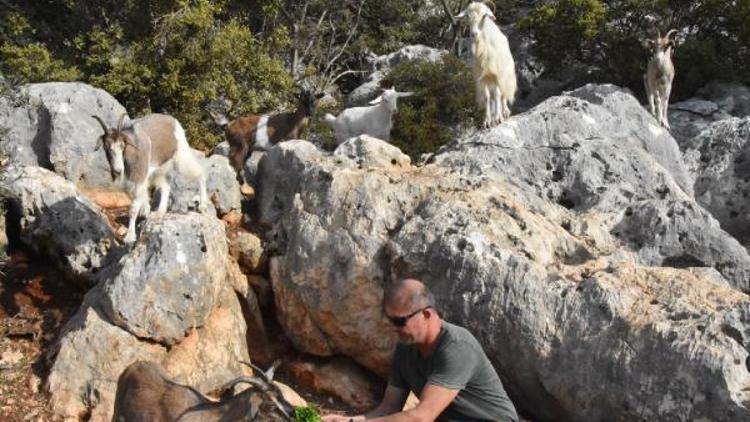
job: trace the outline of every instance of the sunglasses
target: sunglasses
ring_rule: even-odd
[[[387,315],[386,316],[393,325],[397,327],[404,327],[409,319],[421,312],[433,306],[427,306],[417,310],[409,314],[410,315],[396,317]]]

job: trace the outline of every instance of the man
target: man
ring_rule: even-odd
[[[382,401],[376,408],[364,415],[355,416],[329,415],[322,418],[324,422],[374,421],[381,422],[416,421],[519,421],[515,409],[507,395],[498,376],[475,337],[465,329],[442,320],[435,308],[434,297],[424,284],[415,279],[404,279],[388,290],[383,301],[386,315],[395,328],[399,338],[387,387]],[[413,409],[401,411],[410,390],[420,398],[420,403]]]

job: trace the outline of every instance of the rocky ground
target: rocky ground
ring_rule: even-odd
[[[67,287],[62,289],[55,279],[55,271],[39,259],[21,250],[11,254],[10,261],[4,271],[0,285],[0,421],[43,421],[54,420],[47,406],[48,396],[42,386],[47,370],[45,354],[59,333],[65,321],[78,309],[84,292]]]
[[[6,265],[0,274],[0,421],[8,422],[23,421],[49,421],[62,420],[49,409],[49,394],[43,384],[49,372],[48,354],[60,334],[65,322],[73,316],[80,306],[86,292],[84,288],[74,288],[60,279],[60,272],[45,259],[27,250],[20,249],[12,252]],[[320,409],[322,413],[337,412],[350,413],[356,411],[351,406],[335,398],[314,390],[306,380],[297,379],[298,368],[317,359],[296,352],[281,331],[272,315],[267,316],[265,323],[269,335],[271,355],[252,360],[260,366],[266,366],[277,359],[281,359],[282,365],[277,372],[276,379],[290,386],[310,404]],[[110,223],[120,235],[124,235],[127,221],[127,207],[113,201],[113,207],[106,212]],[[229,232],[237,230],[234,226]]]

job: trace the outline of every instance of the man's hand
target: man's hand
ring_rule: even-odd
[[[321,418],[322,422],[349,422],[351,418],[350,416],[341,415],[335,414],[328,414],[330,415],[326,415]]]

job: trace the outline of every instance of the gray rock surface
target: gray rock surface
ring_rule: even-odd
[[[94,283],[97,271],[106,264],[110,248],[116,243],[113,232],[101,210],[78,191],[72,182],[66,180],[52,172],[37,166],[10,165],[6,170],[0,173],[0,185],[9,196],[9,216],[20,229],[20,240],[33,250],[51,258],[72,276]]]
[[[750,116],[750,88],[736,83],[729,83],[714,81],[699,90],[694,98],[672,104],[669,109],[669,118],[673,136],[681,143],[694,138],[713,123],[733,117],[743,117]]]
[[[400,276],[417,275],[433,288],[446,319],[471,328],[487,351],[516,404],[535,420],[740,420],[750,418],[750,373],[747,369],[750,301],[747,297],[750,256],[692,197],[692,181],[673,138],[626,92],[615,87],[591,85],[551,99],[496,128],[467,135],[442,148],[424,167],[397,166],[359,167],[302,141],[285,142],[268,151],[259,166],[258,201],[259,215],[271,228],[268,250],[277,317],[294,345],[302,351],[323,356],[346,354],[375,372],[386,374],[394,339],[380,308],[384,285]]]
[[[388,143],[368,135],[360,135],[346,141],[337,147],[333,153],[334,158],[339,159],[342,164],[347,161],[360,168],[397,166],[408,167],[411,161],[410,157],[403,153],[396,147]]]
[[[223,225],[217,219],[195,213],[185,214],[167,214],[162,218],[151,217],[143,228],[133,249],[118,262],[104,269],[100,274],[103,291],[100,308],[109,321],[138,337],[169,346],[181,341],[191,329],[205,325],[209,314],[215,308],[226,274],[225,265],[228,255]]]
[[[114,404],[117,379],[123,370],[133,362],[140,360],[156,362],[177,382],[190,385],[206,393],[241,375],[247,375],[247,369],[239,362],[248,360],[245,324],[237,298],[228,285],[223,285],[220,290],[219,299],[202,327],[196,327],[180,342],[168,348],[159,344],[142,340],[108,321],[99,306],[104,299],[104,292],[100,285],[88,293],[80,310],[66,325],[54,351],[47,386],[50,393],[50,406],[54,414],[64,419],[100,421],[111,421]]]
[[[81,183],[92,186],[110,186],[112,182],[107,161],[102,150],[94,151],[97,140],[102,133],[101,125],[90,116],[97,115],[109,126],[115,127],[120,116],[127,111],[107,92],[82,83],[61,83],[56,82],[25,85],[11,98],[0,98],[0,126],[10,129],[0,142],[0,149],[10,157],[11,163],[41,166],[57,173],[75,183]]]
[[[209,198],[208,210],[214,209],[218,215],[222,216],[234,210],[241,211],[241,194],[234,169],[230,166],[227,158],[223,156],[214,154],[206,158],[201,153],[195,152],[199,162],[203,168],[206,176],[207,193]],[[199,193],[199,186],[197,181],[187,179],[178,173],[172,173],[169,178],[171,188],[170,197],[169,212],[180,213],[185,213],[192,210],[197,210],[197,200]],[[158,194],[152,198],[152,210],[158,206]]]
[[[707,125],[699,135],[685,141],[681,144],[688,166],[696,176],[695,189],[696,200],[712,214],[720,223],[722,228],[734,236],[744,245],[750,245],[750,170],[750,117],[740,118],[732,117]]]

